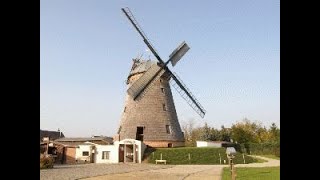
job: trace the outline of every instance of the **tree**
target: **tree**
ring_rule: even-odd
[[[237,142],[241,144],[253,143],[257,143],[259,140],[257,129],[259,129],[257,124],[255,123],[250,122],[250,120],[246,119],[245,119],[241,122],[237,122],[237,123],[232,125],[231,130],[232,128],[232,139]]]
[[[271,125],[269,130],[270,136],[270,141],[275,142],[281,143],[280,142],[280,130],[276,125],[275,123],[271,123],[273,124]]]
[[[202,128],[199,128],[200,132],[200,139],[198,140],[209,141],[211,140],[212,142],[212,134],[211,129],[208,125],[206,121],[204,125]]]
[[[195,142],[194,141],[194,124],[195,124],[193,119],[190,119],[188,122],[183,124],[182,126],[183,132],[184,130],[185,145],[188,146],[194,146]]]
[[[223,125],[221,126],[220,135],[220,139],[218,140],[223,141],[225,141],[230,142],[231,136],[231,129],[223,127],[225,126]]]

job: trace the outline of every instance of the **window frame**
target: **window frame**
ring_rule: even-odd
[[[105,160],[109,160],[110,158],[110,151],[102,151],[102,159]]]
[[[89,151],[82,151],[82,156],[89,156]],[[88,155],[85,155],[86,154]]]
[[[170,125],[166,125],[166,130],[167,134],[171,134],[171,129]]]

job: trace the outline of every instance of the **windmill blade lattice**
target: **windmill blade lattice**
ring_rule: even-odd
[[[170,79],[170,85],[174,87],[176,90],[181,96],[181,97],[185,99],[188,104],[203,118],[206,112],[206,111],[201,105],[199,102],[191,92],[186,86],[176,73],[172,73],[172,79]]]
[[[187,102],[199,115],[203,118],[206,112],[198,101],[190,91],[183,83],[181,79],[175,74],[174,74],[168,69],[167,65],[170,61],[174,67],[176,63],[177,63],[186,52],[190,49],[188,45],[184,42],[174,50],[172,54],[169,57],[171,58],[165,63],[160,57],[153,46],[152,46],[147,37],[138,23],[135,19],[129,8],[122,8],[122,10],[127,17],[143,39],[144,42],[148,47],[157,59],[159,63],[146,71],[144,75],[143,75],[137,80],[131,86],[128,90],[128,94],[132,96],[135,101],[140,95],[145,93],[145,92],[151,84],[161,77],[165,72],[169,73],[173,80],[169,80],[172,85]]]
[[[138,23],[135,19],[133,15],[128,7],[124,8],[122,8],[122,10],[127,17],[133,25],[138,32],[142,37],[145,43],[161,64],[164,64],[164,61],[161,59],[156,50],[150,42],[150,41],[147,37]]]

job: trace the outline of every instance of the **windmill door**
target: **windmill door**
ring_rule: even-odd
[[[144,128],[143,127],[139,127],[138,125],[136,133],[136,140],[143,141],[143,132]]]

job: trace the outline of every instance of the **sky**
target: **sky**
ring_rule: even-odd
[[[171,53],[181,42],[186,41],[190,49],[174,68],[169,64],[169,69],[177,74],[195,96],[207,112],[204,118],[200,117],[172,87],[172,91],[179,121],[182,126],[191,120],[198,126],[202,126],[206,122],[212,127],[219,129],[222,125],[228,127],[246,118],[252,121],[260,122],[268,128],[273,122],[280,128],[280,0],[240,0],[209,0],[193,1],[177,0],[173,1],[165,0],[160,1],[140,0],[67,0],[40,0],[40,129],[47,130],[61,130],[66,137],[88,137],[95,135],[114,136],[118,128],[123,110],[127,87],[125,82],[132,65],[132,59],[141,55],[145,58],[156,59],[148,50],[143,40],[123,13],[120,8],[129,7],[134,16],[162,59],[166,61]]]

